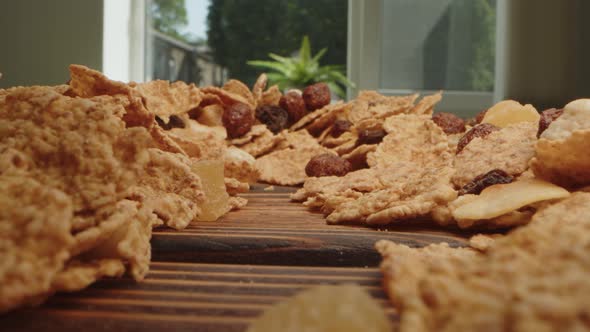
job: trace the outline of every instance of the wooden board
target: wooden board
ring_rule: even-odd
[[[18,310],[0,317],[0,331],[164,331],[244,331],[249,322],[274,303],[288,297],[309,286],[320,284],[358,283],[381,302],[395,323],[397,317],[381,288],[381,276],[377,267],[380,259],[373,246],[378,239],[387,239],[412,246],[421,246],[437,242],[447,242],[454,247],[464,245],[468,233],[441,231],[426,221],[419,221],[377,229],[361,226],[326,225],[321,214],[311,212],[299,204],[290,202],[288,196],[293,189],[276,187],[272,192],[263,190],[264,186],[255,186],[251,192],[245,195],[249,200],[248,206],[242,210],[230,213],[221,221],[195,223],[182,232],[165,229],[155,231],[152,241],[153,260],[150,272],[144,282],[138,284],[129,279],[111,279],[103,280],[83,291],[70,294],[58,294],[39,308]]]

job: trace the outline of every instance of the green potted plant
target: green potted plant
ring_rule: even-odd
[[[284,57],[273,53],[269,53],[269,57],[275,61],[254,60],[246,62],[252,66],[267,69],[272,71],[267,74],[270,84],[277,84],[282,91],[292,88],[302,89],[309,85],[319,82],[323,82],[327,84],[335,95],[341,98],[345,98],[346,94],[344,87],[354,87],[354,84],[347,79],[343,74],[344,66],[336,65],[329,65],[321,66],[319,62],[326,52],[328,48],[323,48],[316,54],[312,56],[309,38],[304,35],[298,54],[292,57]]]

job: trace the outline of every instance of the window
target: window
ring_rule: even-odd
[[[248,60],[271,60],[267,54],[273,53],[283,56],[295,55],[304,36],[308,36],[314,53],[323,48],[327,48],[321,64],[340,65],[345,69],[346,59],[348,4],[346,0],[148,0],[147,10],[149,20],[146,74],[148,79],[182,80],[195,83],[202,86],[211,85],[221,85],[229,78],[234,78],[242,81],[251,86],[263,70],[247,65]]]
[[[464,115],[470,115],[493,103],[495,80],[496,0],[382,0],[354,2],[358,10],[351,13],[351,44],[362,51],[349,48],[352,59],[350,63],[353,78],[359,81],[359,88],[376,89],[384,94],[398,95],[416,92],[428,93],[439,90],[445,90],[445,97],[439,108]]]

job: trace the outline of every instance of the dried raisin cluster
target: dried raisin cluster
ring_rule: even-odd
[[[229,138],[235,138],[240,137],[244,135],[249,132],[254,123],[254,118],[253,113],[250,107],[243,103],[234,103],[225,109],[223,114],[222,119],[223,124],[227,131]]]
[[[548,128],[550,124],[562,115],[563,111],[563,109],[557,109],[553,108],[543,111],[541,114],[539,122],[539,127],[538,131],[537,136],[538,137]]]
[[[433,115],[432,119],[447,135],[461,133],[465,131],[465,121],[459,117],[451,113],[440,112]]]
[[[352,171],[352,166],[349,161],[338,156],[330,153],[324,153],[326,154],[321,154],[314,157],[306,164],[305,171],[308,176],[312,177],[335,176],[343,176]]]
[[[379,144],[387,134],[383,129],[377,128],[379,129],[366,129],[362,130],[359,132],[359,136],[356,143],[357,146],[365,144],[369,145],[374,144]]]
[[[272,105],[264,105],[259,107],[256,111],[256,118],[262,123],[266,125],[269,130],[275,134],[277,134],[288,126],[289,113],[281,107]]]
[[[343,133],[347,131],[351,128],[352,124],[350,121],[344,120],[336,120],[333,124],[332,128],[330,132],[330,135],[335,138],[340,137]]]
[[[496,169],[487,173],[480,175],[475,178],[469,183],[464,186],[459,192],[459,195],[471,194],[478,195],[486,188],[493,185],[498,184],[505,184],[513,182],[515,178],[502,170]]]
[[[327,84],[323,83],[316,83],[305,88],[302,96],[308,111],[313,111],[321,108],[329,104],[331,100],[331,95],[330,90]]]
[[[295,123],[304,116],[307,112],[306,105],[302,95],[295,91],[289,91],[281,97],[279,104],[281,108],[287,111],[290,124],[291,123]]]
[[[470,130],[463,136],[460,139],[457,146],[457,154],[463,150],[465,146],[475,138],[483,138],[491,133],[500,129],[493,125],[486,123],[477,125]]]

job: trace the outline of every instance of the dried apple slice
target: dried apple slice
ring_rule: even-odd
[[[204,160],[193,163],[192,167],[193,171],[198,174],[201,180],[206,199],[197,218],[200,221],[214,221],[229,211],[229,196],[226,191],[224,177],[224,162],[221,160]]]
[[[363,290],[359,285],[321,285],[305,291],[286,301],[272,307],[250,325],[248,332],[302,331],[328,332],[333,331],[359,331],[386,332],[394,330],[389,319],[380,304]]]
[[[539,123],[540,116],[536,109],[531,104],[524,105],[512,100],[506,100],[498,103],[488,109],[481,123],[488,123],[500,127],[505,127],[511,124],[522,122],[528,122]]]
[[[452,215],[457,220],[480,220],[491,219],[517,210],[530,204],[542,201],[567,197],[570,193],[561,187],[545,181],[537,179],[527,179],[506,184],[493,185],[483,190],[480,195],[453,210]]]

